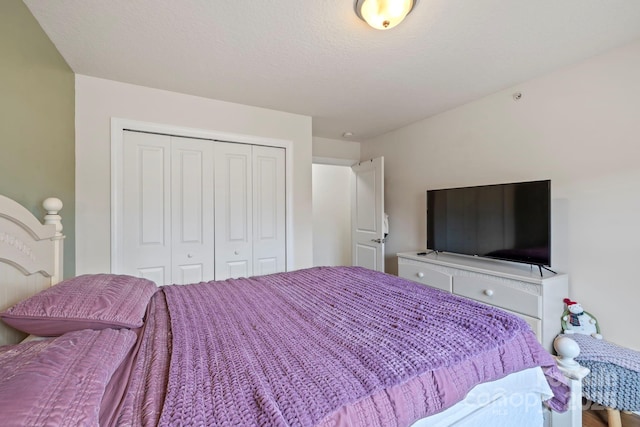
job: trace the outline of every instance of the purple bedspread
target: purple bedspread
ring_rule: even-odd
[[[158,308],[166,297],[170,317],[145,324],[146,347],[170,353],[170,357],[154,355],[151,359],[141,358],[136,364],[133,386],[120,422],[147,425],[228,425],[311,426],[350,423],[365,426],[409,425],[419,418],[442,411],[462,399],[473,386],[529,367],[542,366],[556,397],[549,404],[557,410],[565,410],[569,394],[566,384],[553,359],[539,344],[525,322],[500,310],[396,277],[356,267],[324,267],[266,276],[163,288],[152,300]],[[164,404],[157,403],[165,392],[165,382],[156,378],[169,365]],[[143,420],[135,415],[143,410],[135,408],[145,408]],[[165,338],[170,333],[172,338],[168,344]],[[347,412],[350,420],[342,419]]]
[[[108,383],[113,374],[134,344],[136,337],[135,333],[129,330],[104,329],[99,331],[91,330],[73,331],[49,340],[33,341],[0,347],[0,423],[3,427],[20,426],[56,427],[77,426],[97,426],[99,421],[99,409]]]

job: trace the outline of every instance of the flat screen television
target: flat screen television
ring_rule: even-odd
[[[427,190],[427,249],[431,251],[453,253],[492,258],[541,266],[550,266],[550,180],[501,184],[469,187],[432,190]]]

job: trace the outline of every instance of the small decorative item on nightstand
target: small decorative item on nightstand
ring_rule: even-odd
[[[564,334],[581,334],[590,335],[595,338],[602,339],[602,337],[598,323],[594,316],[584,310],[580,304],[567,298],[563,300],[567,307],[562,316],[562,329]]]

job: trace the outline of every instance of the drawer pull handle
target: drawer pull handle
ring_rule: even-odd
[[[494,292],[494,291],[490,289],[486,289],[485,291],[484,289],[484,294],[489,297],[493,296]]]
[[[418,272],[417,275],[419,278],[423,278],[424,277],[424,273],[422,272]]]

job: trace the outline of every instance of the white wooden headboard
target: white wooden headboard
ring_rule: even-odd
[[[61,218],[58,214],[64,204],[57,198],[48,198],[42,203],[47,213],[43,224],[23,206],[8,197],[0,195],[0,312],[20,301],[62,280],[63,266],[63,239]],[[18,343],[26,335],[0,322],[0,344]]]

